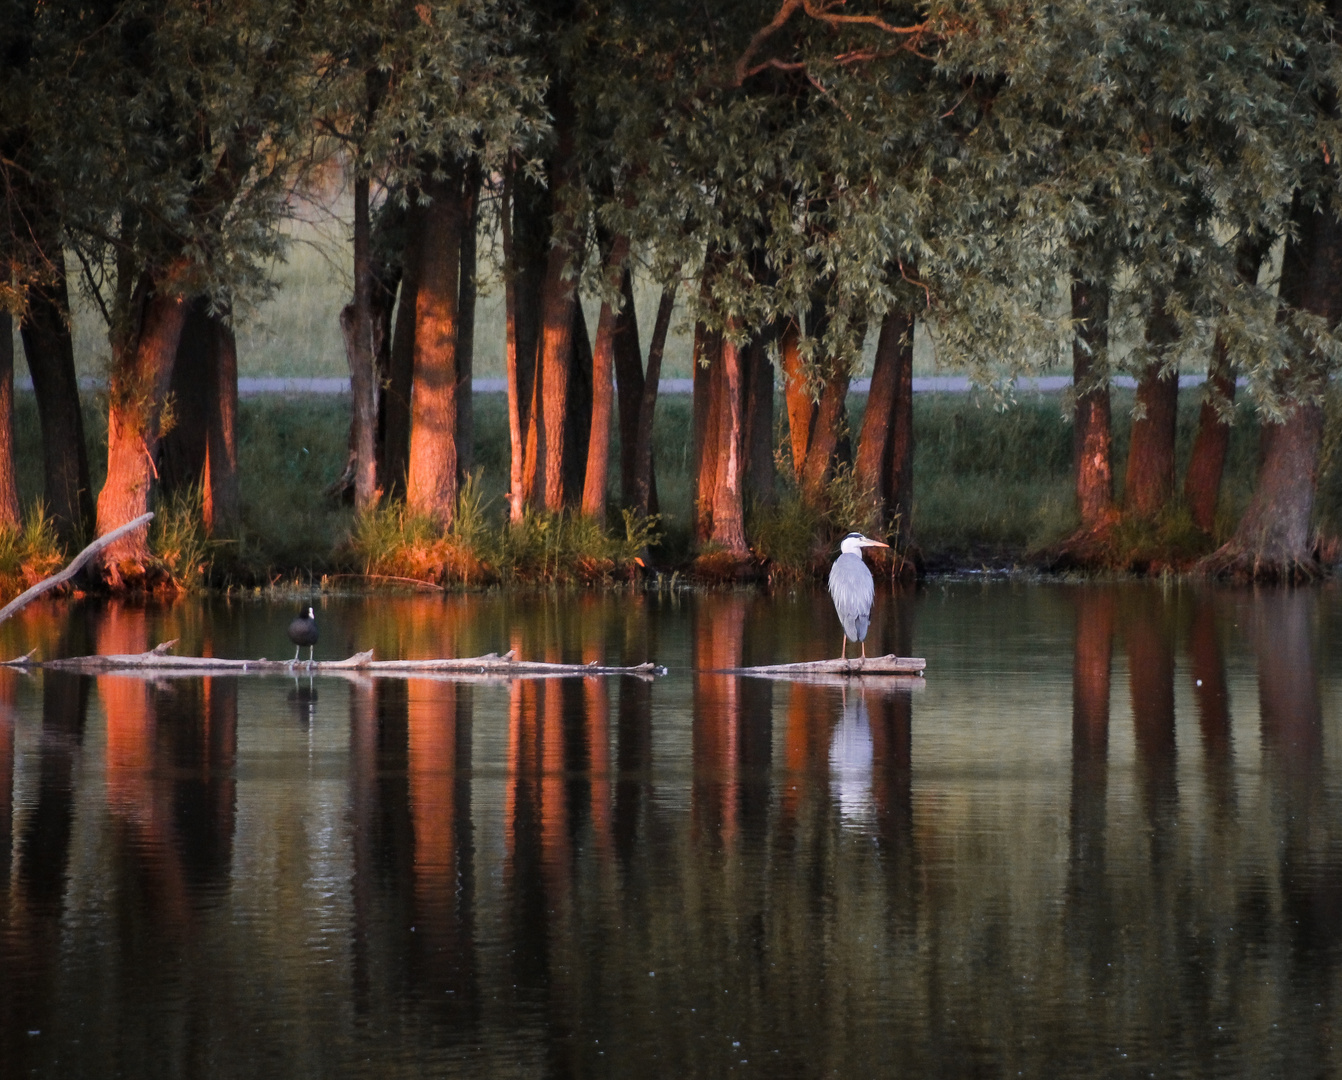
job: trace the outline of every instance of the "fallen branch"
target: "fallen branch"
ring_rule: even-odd
[[[413,676],[417,674],[485,674],[506,677],[533,675],[558,676],[576,675],[587,676],[621,674],[652,676],[665,673],[663,669],[650,662],[632,666],[609,666],[518,661],[512,651],[501,655],[492,653],[477,657],[416,660],[375,661],[372,649],[338,661],[256,660],[165,655],[176,640],[162,643],[150,651],[137,654],[107,654],[57,659],[29,665],[46,669],[84,673],[99,673],[121,671],[145,671],[159,673],[276,673],[291,674],[354,673],[389,676]],[[16,666],[28,666],[26,659],[13,661]]]
[[[891,654],[880,657],[823,660],[777,665],[725,669],[724,673],[735,674],[781,676],[799,676],[813,674],[848,676],[921,676],[926,668],[926,659],[902,657]]]
[[[148,512],[100,537],[84,548],[66,568],[55,575],[40,582],[28,589],[0,610],[0,623],[10,617],[39,596],[70,579],[96,554],[122,536],[148,523],[154,516],[153,512]]]

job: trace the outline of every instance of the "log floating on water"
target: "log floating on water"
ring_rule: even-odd
[[[139,654],[107,654],[56,659],[38,662],[25,657],[10,661],[9,665],[91,674],[111,672],[262,674],[334,674],[349,673],[386,676],[443,675],[489,675],[497,677],[595,675],[626,674],[648,677],[664,674],[666,670],[651,662],[630,666],[611,666],[518,661],[513,650],[501,655],[492,653],[470,658],[376,661],[372,649],[338,661],[256,660],[168,655],[176,639]]]
[[[725,673],[784,677],[811,675],[823,675],[855,677],[876,676],[921,676],[926,668],[926,660],[922,658],[902,657],[892,654],[886,656],[846,659],[833,659],[751,667],[726,669]]]

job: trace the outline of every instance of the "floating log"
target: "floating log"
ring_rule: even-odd
[[[487,675],[496,677],[583,676],[622,674],[650,677],[666,673],[664,668],[650,662],[631,666],[613,666],[551,663],[516,660],[513,650],[501,655],[492,653],[470,658],[376,661],[372,649],[339,661],[257,660],[168,655],[168,651],[177,643],[175,639],[140,654],[104,654],[56,659],[38,662],[24,657],[8,662],[12,666],[31,667],[79,673],[140,672],[155,674],[346,674],[412,677],[416,675]]]
[[[921,676],[926,669],[926,660],[922,658],[901,657],[891,654],[879,657],[819,660],[786,664],[726,669],[726,673],[780,677],[794,677],[810,675],[822,675],[852,677],[883,676]]]

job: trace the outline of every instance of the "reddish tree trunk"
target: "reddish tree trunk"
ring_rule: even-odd
[[[621,308],[617,314],[613,338],[613,360],[616,382],[616,395],[621,451],[621,500],[625,506],[635,506],[636,447],[641,404],[645,383],[638,325],[633,301],[631,272],[626,269],[621,278]]]
[[[463,480],[470,474],[474,463],[474,405],[472,384],[474,368],[474,343],[478,289],[477,282],[477,237],[479,218],[479,198],[482,180],[480,162],[472,156],[466,166],[462,205],[462,226],[460,242],[460,262],[457,349],[458,384],[457,409],[458,477]]]
[[[662,359],[675,297],[675,285],[663,289],[649,347],[646,376],[644,380],[637,421],[634,460],[634,480],[632,506],[642,516],[656,512],[653,501],[655,497],[655,477],[652,460],[652,432],[659,386]]]
[[[796,319],[790,319],[784,324],[780,340],[780,361],[784,374],[784,392],[795,477],[800,484],[809,447],[816,406],[810,394],[799,349],[800,327]]]
[[[147,277],[139,286],[141,314],[139,331],[114,350],[109,397],[108,458],[107,476],[97,501],[97,533],[100,537],[147,512],[158,442],[161,406],[170,385],[173,364],[189,304],[180,297],[154,292]],[[141,579],[148,556],[147,527],[123,536],[103,550],[100,557],[108,583],[116,590]]]
[[[12,318],[7,310],[0,312],[0,531],[17,531],[21,525],[21,514],[17,486],[13,420],[13,381],[14,359]]]
[[[1077,328],[1073,344],[1073,381],[1076,397],[1074,428],[1075,488],[1082,533],[1095,532],[1114,521],[1111,415],[1107,352],[1108,347],[1109,291],[1107,284],[1074,276],[1071,291],[1072,316]]]
[[[426,194],[431,200],[424,212],[424,239],[420,259],[416,311],[416,335],[410,451],[407,485],[407,504],[414,512],[430,516],[441,529],[450,526],[455,514],[458,480],[457,344],[459,329],[460,276],[463,211],[459,179],[426,184]]]
[[[592,384],[593,388],[591,425],[581,507],[583,514],[603,521],[605,516],[611,422],[614,393],[614,357],[618,315],[616,308],[607,301],[602,301],[593,356]],[[629,252],[628,237],[616,236],[608,260],[609,272],[622,278],[625,274],[622,265]],[[609,284],[613,286],[617,283],[613,278]]]
[[[1206,533],[1213,530],[1222,477],[1230,439],[1230,426],[1220,410],[1235,401],[1236,380],[1228,358],[1225,341],[1218,334],[1214,342],[1203,400],[1200,408],[1198,428],[1185,475],[1184,496],[1195,525]]]
[[[695,479],[695,540],[700,544],[707,542],[712,534],[713,497],[718,469],[717,461],[720,450],[720,416],[722,405],[722,338],[720,334],[697,323],[695,335],[693,382],[693,408],[694,438],[692,475]]]
[[[801,474],[801,489],[804,500],[817,506],[823,501],[826,482],[832,477],[838,454],[841,436],[846,420],[846,399],[850,381],[850,373],[846,370],[831,372],[824,383],[819,404],[815,412],[811,434]]]
[[[1215,340],[1200,412],[1198,428],[1185,476],[1184,496],[1195,525],[1209,533],[1215,525],[1215,515],[1230,437],[1230,425],[1222,410],[1235,402],[1236,380],[1224,338],[1218,333]],[[1266,253],[1266,246],[1256,242],[1242,242],[1237,254],[1237,270],[1242,282],[1251,286],[1256,283],[1262,260]]]
[[[713,495],[711,540],[736,558],[745,559],[749,554],[745,538],[743,486],[744,460],[742,349],[730,339],[739,328],[730,317],[722,337],[720,369],[722,373],[719,414],[717,467]]]
[[[70,329],[69,304],[63,255],[54,240],[47,248],[52,265],[50,275],[30,284],[27,309],[20,327],[28,366],[33,382],[42,433],[44,469],[44,500],[61,540],[67,547],[83,546],[94,524],[94,505]]]
[[[537,378],[542,387],[536,399],[541,411],[537,424],[537,465],[543,476],[544,506],[553,513],[563,510],[565,498],[565,428],[569,421],[569,376],[572,365],[574,310],[577,305],[577,282],[572,269],[576,256],[576,193],[570,186],[576,183],[573,160],[575,116],[569,88],[561,81],[555,82],[553,106],[557,144],[549,175],[556,192],[554,232],[547,260],[543,290],[541,338]]]
[[[1177,338],[1177,326],[1167,310],[1164,295],[1155,298],[1146,333],[1147,343],[1153,356],[1139,374],[1136,395],[1138,415],[1132,420],[1129,451],[1124,481],[1124,509],[1126,513],[1142,519],[1153,519],[1164,510],[1174,492],[1178,397],[1178,372],[1164,367],[1164,355]]]
[[[384,414],[380,483],[385,492],[404,492],[409,458],[412,389],[413,383],[420,256],[423,244],[424,210],[418,203],[418,192],[412,192],[406,218],[406,238],[401,258],[402,274],[390,352],[387,386],[383,392]]]
[[[1321,359],[1308,354],[1292,357],[1283,385],[1295,391],[1295,400],[1287,405],[1282,423],[1264,423],[1262,430],[1263,455],[1254,494],[1233,538],[1203,564],[1209,570],[1245,577],[1291,579],[1316,573],[1310,533],[1323,429],[1323,411],[1318,399],[1325,386],[1325,364]],[[1342,312],[1342,225],[1329,208],[1317,213],[1297,194],[1292,210],[1295,231],[1284,248],[1279,295],[1284,303],[1322,318],[1329,327],[1335,327]]]
[[[375,359],[378,350],[373,319],[371,298],[373,282],[369,206],[369,178],[364,175],[356,175],[354,182],[354,223],[353,236],[354,290],[352,300],[340,313],[340,321],[351,377],[351,404],[350,461],[347,471],[353,480],[355,511],[363,512],[375,505],[380,494],[377,488],[376,452],[377,394]]]

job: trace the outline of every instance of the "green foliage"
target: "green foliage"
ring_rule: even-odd
[[[7,600],[59,570],[65,561],[65,555],[57,537],[53,522],[46,514],[42,504],[38,501],[27,513],[20,529],[0,529],[0,599]]]
[[[149,532],[149,546],[152,555],[161,562],[176,587],[188,591],[199,589],[207,580],[212,562],[215,546],[210,540],[204,523],[203,504],[203,490],[199,484],[177,492],[158,504]]]

